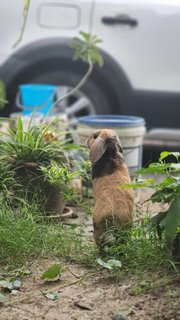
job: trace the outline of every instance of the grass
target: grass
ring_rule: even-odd
[[[25,202],[20,203],[19,207],[12,208],[11,204],[0,199],[2,204],[0,211],[0,265],[2,270],[5,269],[13,270],[13,268],[20,267],[29,263],[36,259],[46,257],[58,257],[71,262],[93,267],[97,270],[98,266],[96,260],[98,257],[98,252],[93,242],[93,239],[87,239],[87,237],[83,237],[83,233],[78,232],[74,225],[68,227],[59,223],[46,222],[44,218],[40,218],[40,213],[38,208],[35,204],[31,205]],[[148,219],[144,218],[141,225],[134,225],[128,236],[122,242],[122,233],[119,239],[106,251],[106,257],[102,257],[105,261],[111,258],[122,261],[122,267],[116,272],[116,276],[120,277],[126,274],[132,275],[141,275],[146,273],[151,274],[155,272],[165,274],[174,268],[174,272],[177,272],[177,267],[173,261],[169,252],[158,239],[154,233],[150,234],[147,231]]]
[[[10,269],[26,264],[39,257],[49,257],[56,256],[65,258],[69,261],[73,261],[85,263],[90,259],[91,254],[87,255],[83,255],[83,252],[87,251],[86,245],[84,243],[82,234],[71,228],[64,226],[60,223],[52,223],[45,221],[40,213],[38,208],[35,204],[31,205],[25,202],[21,202],[20,207],[12,208],[11,204],[7,201],[0,199],[2,204],[0,211],[0,265],[2,269],[8,267]]]

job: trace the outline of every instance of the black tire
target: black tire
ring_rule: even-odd
[[[111,113],[111,110],[110,103],[105,95],[96,84],[91,81],[93,80],[88,79],[88,81],[81,87],[80,92],[86,96],[87,96],[94,106],[95,108],[96,114],[100,114]],[[48,72],[47,74],[43,74],[39,75],[34,79],[33,80],[34,83],[48,83],[55,84],[60,86],[62,85],[64,86],[75,87],[83,77],[78,74],[73,72],[65,71],[59,71],[57,72],[53,71],[52,73]]]
[[[27,73],[24,81],[21,77],[21,83],[35,83],[54,84],[60,86],[66,86],[72,88],[76,86],[82,78],[83,76],[74,71],[68,71],[70,70],[64,71],[56,70],[49,71],[44,68],[43,72],[33,72],[29,74],[30,76],[28,80]],[[80,94],[85,96],[89,99],[93,106],[95,111],[90,114],[109,114],[113,112],[111,109],[111,104],[107,97],[100,87],[89,78],[84,85],[80,88]],[[17,107],[15,103],[18,85],[16,82],[16,90],[11,91],[11,96],[9,100],[11,102],[9,106],[8,105],[9,113],[14,112],[21,111]],[[78,116],[85,115],[89,112],[85,112],[78,114]]]

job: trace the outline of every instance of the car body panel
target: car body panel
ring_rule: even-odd
[[[16,50],[24,46],[37,40],[40,40],[52,37],[65,37],[70,39],[77,34],[81,30],[89,33],[92,16],[92,10],[93,0],[50,0],[46,1],[38,0],[31,0],[30,4],[25,28],[23,36],[17,47],[14,46],[19,37],[23,21],[23,1],[17,0],[8,0],[0,2],[0,13],[1,17],[0,22],[0,30],[4,30],[1,36],[0,61],[0,64],[4,62],[11,54],[14,54]],[[71,19],[70,23],[67,21]]]
[[[122,66],[128,78],[135,89],[159,91],[180,92],[180,43],[178,40],[178,33],[180,30],[180,1],[174,0],[160,0],[146,0],[142,1],[138,0],[96,0],[93,17],[93,32],[103,39],[102,48],[115,58]],[[119,15],[125,15],[137,20],[137,26],[131,26],[120,24],[115,24],[109,25],[102,22],[102,17],[116,17]]]

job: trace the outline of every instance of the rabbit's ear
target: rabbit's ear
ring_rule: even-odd
[[[105,139],[101,138],[103,137],[98,137],[95,141],[90,149],[90,161],[93,163],[97,162],[102,156],[105,152],[106,150],[106,146]]]

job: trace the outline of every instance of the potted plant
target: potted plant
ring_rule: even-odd
[[[29,202],[36,201],[47,215],[50,212],[62,213],[65,205],[65,199],[67,196],[69,184],[74,175],[70,170],[70,164],[68,155],[66,150],[67,148],[66,142],[67,142],[63,132],[61,132],[59,137],[51,128],[53,123],[43,124],[34,124],[32,118],[26,131],[23,127],[22,117],[19,117],[15,123],[14,128],[8,128],[6,133],[1,131],[0,138],[0,158],[1,164],[8,165],[9,171],[14,173],[14,178],[18,184],[14,191],[16,196],[26,198]]]

